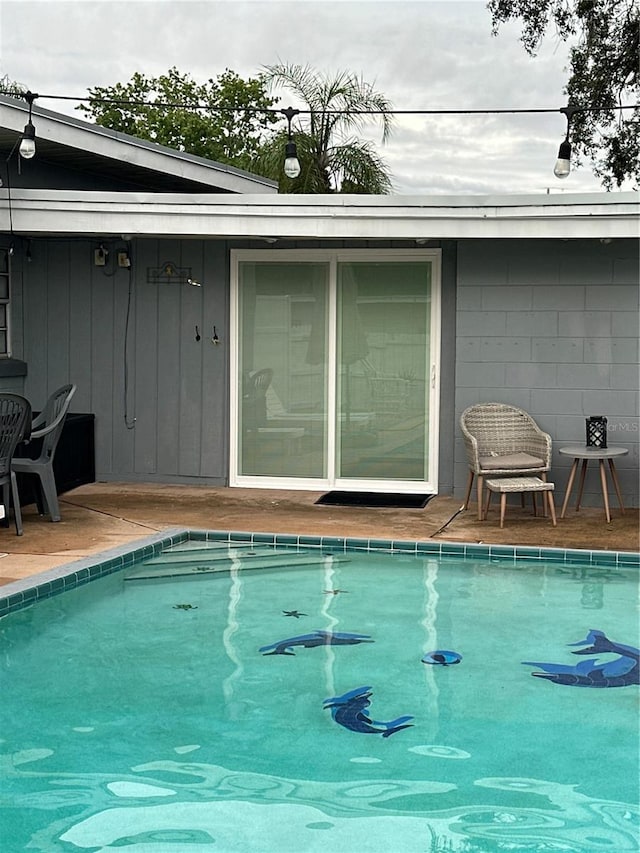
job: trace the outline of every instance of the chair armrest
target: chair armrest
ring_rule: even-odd
[[[474,436],[463,428],[462,432],[463,434],[463,439],[467,456],[468,462],[476,473],[480,470],[479,459],[478,442],[475,436]]]
[[[540,431],[539,433],[532,434],[526,443],[526,451],[544,460],[546,465],[550,467],[552,456],[552,440],[549,434]]]
[[[51,432],[56,429],[66,416],[67,412],[65,407],[52,422],[45,427],[38,429],[33,429],[38,419],[35,419],[32,424],[31,438],[32,440],[44,437]]]

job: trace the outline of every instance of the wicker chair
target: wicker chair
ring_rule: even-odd
[[[522,409],[502,403],[481,403],[467,408],[461,415],[460,424],[470,469],[464,508],[468,508],[474,476],[477,480],[478,520],[483,519],[483,486],[485,477],[498,477],[539,475],[542,480],[546,480],[546,473],[551,468],[552,442],[550,436],[541,430],[530,415]]]

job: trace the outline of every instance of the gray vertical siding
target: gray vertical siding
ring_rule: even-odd
[[[70,240],[34,241],[33,260],[18,283],[16,297],[24,306],[24,357],[30,367],[22,388],[37,409],[55,387],[70,381],[79,385],[72,409],[95,413],[97,478],[105,480],[226,483],[228,411],[228,252],[225,242],[136,240],[133,244],[131,272],[112,264],[118,249],[126,248],[122,240]],[[190,269],[202,288],[181,284],[155,284],[147,281],[147,268],[160,266],[165,260]],[[113,254],[106,268],[93,265],[93,250],[101,241]],[[211,343],[214,323],[222,343],[217,347]],[[195,341],[195,325],[200,330],[201,340]],[[1,383],[7,391],[11,383],[6,379]]]
[[[599,241],[471,241],[459,243],[458,260],[456,371],[456,419],[467,405],[483,401],[507,402],[526,409],[554,439],[553,477],[562,496],[571,460],[557,454],[559,446],[585,442],[585,417],[602,414],[608,418],[608,444],[626,447],[630,453],[616,461],[625,500],[631,505],[638,506],[639,412],[638,326],[639,294],[637,241],[623,240],[606,244]],[[458,432],[455,460],[455,489],[462,494],[468,471],[462,443]],[[586,483],[586,503],[601,503],[599,479],[593,471]]]

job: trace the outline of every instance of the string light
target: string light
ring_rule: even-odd
[[[300,175],[300,165],[297,155],[297,148],[291,132],[291,122],[294,116],[323,114],[329,116],[343,115],[432,116],[512,115],[523,114],[548,114],[560,112],[567,117],[566,136],[560,146],[554,172],[557,178],[566,178],[570,172],[571,143],[569,138],[571,119],[575,113],[592,113],[631,110],[639,109],[639,104],[602,107],[578,106],[572,105],[559,108],[499,108],[477,109],[430,109],[408,110],[389,109],[385,110],[331,109],[322,110],[267,107],[216,107],[215,111],[220,113],[281,114],[287,119],[287,142],[285,148],[284,173],[292,179]],[[29,118],[24,130],[19,150],[22,157],[28,159],[35,155],[35,129],[31,120],[32,105],[35,99],[58,100],[68,100],[116,106],[168,108],[212,111],[209,105],[190,102],[170,102],[104,98],[88,96],[81,97],[27,92],[21,95],[29,103]],[[16,97],[15,92],[0,89],[0,94]]]
[[[470,109],[416,109],[408,110],[398,109],[376,110],[333,109],[319,110],[301,108],[296,110],[294,114],[357,115],[477,115],[566,113],[569,108],[574,112],[606,112],[640,108],[640,104],[614,105],[607,107],[576,106],[556,108],[545,107],[541,108],[492,108]],[[50,94],[37,94],[32,96],[41,100],[64,100],[121,106],[130,106],[153,107],[172,109],[187,109],[211,111],[211,105],[189,102],[146,101],[138,99],[124,99],[102,98],[90,96],[70,96]],[[248,107],[215,107],[215,112],[271,113],[287,115],[287,110],[276,107]],[[15,92],[0,89],[0,94],[16,97]],[[17,97],[26,97],[31,92]]]
[[[36,149],[35,140],[35,128],[32,122],[32,109],[34,100],[39,96],[36,93],[28,92],[23,95],[29,106],[28,121],[24,129],[21,141],[19,147],[19,154],[24,159],[30,159],[34,157]]]
[[[301,111],[292,107],[288,107],[280,112],[286,117],[288,122],[287,131],[288,140],[285,147],[284,173],[288,178],[293,179],[299,176],[301,169],[297,154],[297,147],[292,137],[291,124],[293,118]]]
[[[569,176],[571,166],[570,162],[571,156],[571,144],[569,138],[571,120],[577,108],[571,106],[559,110],[566,115],[567,121],[567,126],[565,138],[560,145],[558,155],[554,169],[554,173],[557,178],[563,179]]]

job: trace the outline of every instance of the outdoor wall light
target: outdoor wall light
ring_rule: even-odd
[[[32,122],[32,111],[33,101],[39,96],[31,92],[27,92],[23,96],[29,105],[28,123],[25,126],[19,148],[19,154],[24,159],[30,159],[34,157],[36,151],[35,136],[35,128]]]
[[[300,110],[290,107],[280,111],[287,119],[288,124],[287,128],[288,140],[285,147],[285,151],[284,172],[287,177],[293,179],[299,176],[301,169],[297,154],[297,148],[296,144],[293,140],[291,130],[291,123],[294,116],[299,114]]]
[[[565,139],[560,145],[557,159],[554,168],[554,174],[557,178],[562,179],[566,178],[570,174],[571,168],[571,144],[569,140],[570,125],[571,119],[577,108],[569,106],[563,107],[560,111],[567,117],[567,127]]]

